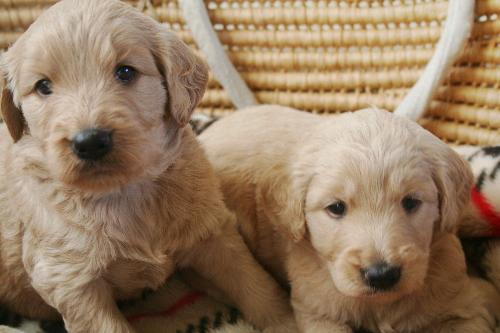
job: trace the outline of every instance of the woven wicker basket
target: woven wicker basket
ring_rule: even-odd
[[[432,54],[442,31],[446,17],[448,2],[441,0],[278,0],[211,0],[206,3],[212,23],[229,57],[260,102],[280,104],[319,114],[331,114],[363,108],[371,104],[393,111],[421,74]],[[476,20],[469,43],[435,97],[421,123],[434,134],[450,143],[459,144],[483,145],[500,143],[500,0],[476,0]],[[48,6],[58,1],[52,0],[0,0],[0,48],[6,49]],[[185,42],[195,47],[191,34],[184,21],[183,13],[175,1],[163,0],[127,1],[162,22],[167,22]],[[231,113],[236,109],[217,80],[211,77],[208,89],[199,107],[198,112],[217,115]]]

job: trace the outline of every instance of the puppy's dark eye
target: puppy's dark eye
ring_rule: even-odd
[[[115,77],[119,82],[123,83],[127,83],[131,81],[135,76],[136,75],[136,71],[133,67],[129,66],[121,66],[117,68],[115,73]]]
[[[332,216],[335,218],[340,218],[344,216],[347,212],[347,207],[345,203],[341,201],[338,201],[326,207],[327,212]]]
[[[414,213],[417,211],[421,204],[421,200],[417,199],[413,197],[409,196],[410,197],[405,197],[401,202],[401,204],[404,210],[409,214]]]
[[[47,79],[42,79],[44,80],[41,80],[36,83],[36,88],[38,92],[42,95],[48,95],[52,94],[51,86],[52,82],[51,81]]]

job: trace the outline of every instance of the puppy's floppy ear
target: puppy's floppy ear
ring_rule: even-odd
[[[15,142],[19,141],[23,134],[25,127],[25,120],[21,110],[15,105],[12,91],[9,89],[5,73],[3,74],[0,82],[1,86],[1,102],[0,104],[2,117],[14,141]]]
[[[448,148],[444,156],[444,160],[435,161],[434,179],[439,191],[440,207],[441,220],[440,221],[440,230],[447,232],[456,232],[461,218],[469,201],[473,182],[473,176],[469,164],[463,158],[447,147]]]
[[[265,172],[261,180],[257,186],[257,204],[259,208],[259,214],[265,214],[276,229],[279,230],[292,241],[297,242],[304,238],[306,231],[306,226],[304,209],[307,190],[307,183],[303,182],[300,177],[296,178],[291,174],[287,164],[280,162]]]
[[[417,139],[423,148],[426,158],[429,162],[433,171],[433,179],[438,189],[440,209],[440,219],[439,230],[446,232],[456,232],[461,218],[465,211],[468,204],[473,183],[473,175],[469,163],[439,139],[419,126]]]
[[[153,52],[157,60],[160,71],[164,77],[168,92],[168,101],[167,110],[172,116],[178,125],[182,127],[188,123],[191,115],[201,99],[204,93],[208,79],[208,70],[205,62],[198,57],[189,46],[182,42],[173,32],[162,26],[158,38],[156,48]]]

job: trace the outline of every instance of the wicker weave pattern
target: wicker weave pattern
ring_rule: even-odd
[[[283,104],[314,113],[331,114],[363,108],[371,104],[391,110],[395,109],[411,86],[415,83],[433,53],[435,44],[439,39],[446,16],[447,0],[347,0],[341,1],[305,0],[287,1],[249,0],[206,0],[212,22],[231,59],[260,102]],[[422,123],[427,129],[450,143],[479,145],[500,143],[500,50],[499,46],[500,24],[500,2],[496,0],[477,0],[476,21],[469,44],[443,86],[438,91]],[[0,48],[7,48],[54,0],[0,0]],[[130,2],[162,22],[167,22],[186,43],[193,45],[191,33],[186,29],[182,11],[173,0],[139,0]],[[199,111],[218,115],[234,112],[234,107],[218,82],[211,77],[207,92],[200,105]]]

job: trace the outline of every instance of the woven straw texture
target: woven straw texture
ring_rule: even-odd
[[[371,104],[393,111],[421,74],[432,54],[445,24],[448,2],[443,0],[290,0],[210,0],[206,3],[212,23],[229,57],[260,102],[285,105],[306,111],[327,115],[364,108]],[[476,18],[471,37],[462,55],[438,91],[421,122],[423,126],[447,142],[455,144],[484,145],[500,143],[500,0],[476,0]],[[6,49],[54,0],[0,0],[0,48]],[[162,22],[166,22],[185,42],[195,47],[191,33],[186,26],[182,12],[175,1],[163,0],[140,0],[128,2]],[[211,76],[208,89],[198,108],[199,112],[214,115],[226,115],[236,110],[218,81]]]

